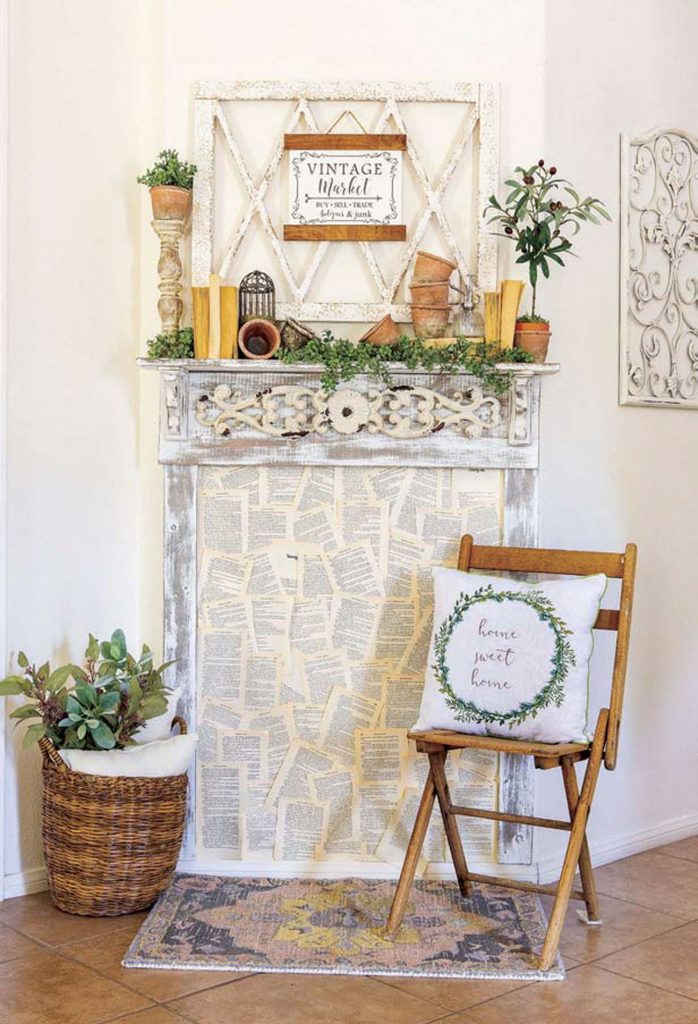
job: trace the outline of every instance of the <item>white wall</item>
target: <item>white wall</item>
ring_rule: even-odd
[[[546,2],[545,156],[584,191],[604,197],[614,218],[612,226],[590,227],[579,237],[579,260],[541,289],[540,306],[553,320],[552,355],[562,361],[562,374],[547,386],[543,408],[541,491],[541,542],[550,545],[618,550],[630,539],[639,545],[636,602],[619,765],[614,775],[601,777],[590,828],[593,846],[610,857],[627,841],[652,842],[658,829],[668,839],[672,827],[698,829],[697,755],[698,707],[694,697],[698,659],[698,548],[695,542],[698,483],[694,457],[698,446],[697,411],[619,407],[617,403],[619,222],[619,132],[639,134],[659,124],[680,126],[698,135],[697,72],[694,43],[698,32],[698,5],[689,0],[668,3],[655,0],[589,1],[583,6]],[[539,806],[544,815],[561,809],[560,781],[539,772]],[[542,858],[560,846],[560,837],[540,831],[539,850]]]
[[[133,177],[163,144],[192,153],[191,82],[200,77],[493,79],[502,83],[502,168],[543,155],[617,209],[618,132],[670,121],[698,132],[687,75],[695,75],[689,41],[696,36],[696,7],[688,0],[574,4],[440,0],[430,5],[354,0],[349,28],[344,4],[326,5],[319,17],[316,3],[270,0],[264,7],[200,0],[195,11],[181,0],[124,0],[116,6],[73,0],[59,6],[35,0],[12,0],[11,224],[8,575],[10,648],[77,656],[86,629],[105,631],[117,624],[152,640],[160,631],[160,473],[155,460],[155,388],[132,364],[141,341],[158,327],[154,303],[155,242]],[[545,386],[541,541],[550,544],[614,549],[630,538],[641,544],[637,615],[621,769],[601,786],[593,833],[610,844],[698,813],[690,738],[698,723],[687,696],[693,681],[696,557],[691,545],[697,481],[690,462],[698,427],[696,413],[617,408],[617,221],[610,227],[590,229],[579,245],[582,258],[541,293],[541,304],[554,320],[553,356],[563,361],[563,373]],[[39,866],[37,758],[34,752],[8,771],[9,873]],[[655,731],[661,739],[661,769],[654,771],[645,750]],[[560,802],[549,781],[541,779],[539,805],[550,809]],[[538,849],[544,859],[556,848],[548,841]]]
[[[138,381],[133,363],[139,348],[139,236],[148,223],[141,217],[136,175],[141,168],[139,125],[145,101],[140,89],[145,25],[139,0],[107,5],[74,0],[56,5],[34,0],[12,0],[11,9],[10,237],[8,378],[7,639],[10,653],[21,647],[37,659],[81,656],[88,630],[103,635],[119,624],[135,637],[138,630],[139,532],[138,526],[139,474],[137,455]],[[40,866],[40,781],[38,751],[18,752],[17,735],[8,740],[14,752],[7,769],[7,873],[11,876]],[[8,896],[21,880],[9,877]]]

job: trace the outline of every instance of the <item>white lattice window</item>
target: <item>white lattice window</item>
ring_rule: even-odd
[[[422,247],[453,258],[462,273],[474,273],[481,289],[496,287],[496,240],[484,228],[482,213],[488,196],[496,190],[498,177],[499,120],[497,87],[489,84],[446,85],[356,82],[241,82],[226,84],[205,82],[198,85],[195,104],[196,162],[199,169],[195,183],[192,268],[194,285],[206,285],[211,271],[236,284],[246,271],[259,267],[273,276],[277,290],[277,316],[317,322],[371,322],[389,313],[398,321],[410,320],[406,280],[415,252]],[[321,132],[348,106],[369,132],[404,132],[408,136],[402,197],[408,236],[406,242],[283,242],[282,237],[287,204],[287,156],[283,148],[284,132]]]

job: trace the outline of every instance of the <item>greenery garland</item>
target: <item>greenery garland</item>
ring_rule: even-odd
[[[301,349],[280,351],[280,360],[286,363],[302,363],[321,364],[325,369],[320,383],[326,392],[335,391],[341,381],[365,374],[378,378],[388,387],[394,384],[388,364],[401,363],[414,371],[469,374],[478,378],[486,390],[498,395],[507,389],[510,375],[496,368],[496,364],[503,361],[503,353],[498,344],[489,344],[460,337],[450,346],[442,348],[428,348],[421,339],[403,336],[393,345],[378,346],[365,342],[354,343],[346,339],[336,339],[330,331],[325,331],[320,338],[310,340]],[[506,362],[530,363],[533,356],[523,350],[514,348],[506,352]]]
[[[573,649],[567,638],[572,632],[563,620],[556,616],[554,605],[541,591],[520,592],[504,591],[495,591],[491,584],[477,589],[472,595],[461,594],[455,604],[452,612],[442,622],[435,639],[435,662],[432,668],[447,705],[453,712],[458,722],[475,721],[490,724],[509,724],[510,728],[523,722],[551,704],[559,708],[564,698],[564,682],[571,666],[576,663]],[[473,702],[458,698],[448,680],[449,671],[446,661],[447,647],[455,627],[461,622],[465,614],[473,605],[491,600],[500,603],[509,600],[518,601],[531,607],[542,621],[548,624],[555,636],[555,651],[551,659],[552,673],[544,687],[530,700],[507,712],[493,712],[480,708]]]

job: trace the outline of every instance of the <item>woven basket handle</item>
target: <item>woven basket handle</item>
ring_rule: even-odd
[[[176,725],[179,726],[179,731],[180,735],[187,735],[187,724],[185,720],[180,716],[175,716],[172,721],[171,726],[172,728]]]
[[[46,763],[50,762],[57,770],[64,772],[68,772],[68,767],[60,755],[52,740],[49,737],[45,736],[39,740],[39,746],[42,751],[43,756]]]

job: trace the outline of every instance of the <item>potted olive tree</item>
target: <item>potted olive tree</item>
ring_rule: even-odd
[[[529,168],[515,167],[515,177],[504,182],[511,190],[502,203],[492,194],[484,212],[490,223],[495,223],[502,229],[496,233],[515,242],[516,263],[527,264],[532,293],[531,313],[517,320],[514,345],[532,354],[536,362],[545,363],[551,330],[549,321],[538,314],[536,307],[537,289],[540,273],[547,279],[553,266],[565,266],[563,256],[572,254],[572,240],[584,222],[599,224],[600,218],[611,220],[607,210],[599,199],[589,196],[582,198],[567,179],[559,178],[556,166],[546,167],[542,158],[537,164]]]
[[[197,169],[195,165],[180,160],[178,152],[172,149],[166,149],[160,152],[153,166],[136,180],[149,188],[154,218],[167,220],[180,219],[186,221],[191,209],[193,182]]]

